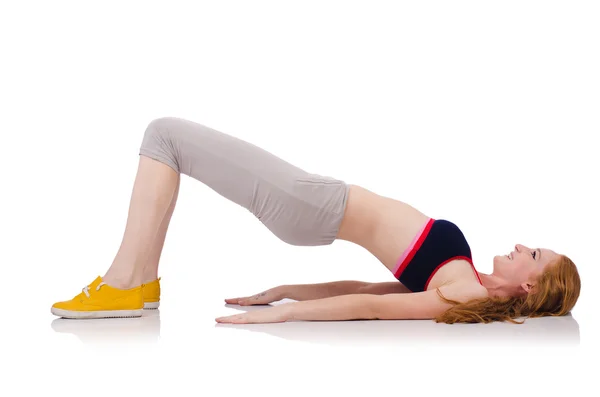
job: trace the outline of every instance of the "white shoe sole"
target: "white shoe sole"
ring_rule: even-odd
[[[121,310],[99,311],[72,311],[60,309],[52,307],[51,310],[52,314],[60,317],[72,319],[86,319],[109,318],[141,317],[143,313],[143,309],[131,310]]]
[[[160,304],[160,302],[158,301],[156,302],[145,302],[144,305],[144,309],[149,310],[158,309]]]

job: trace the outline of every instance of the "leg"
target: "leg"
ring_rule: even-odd
[[[52,306],[51,311],[56,316],[72,318],[140,317],[145,305],[142,285],[145,269],[153,253],[152,245],[157,239],[161,240],[159,228],[167,217],[170,207],[174,206],[174,198],[180,174],[167,165],[144,156],[140,156],[138,168],[133,188],[127,221],[121,245],[110,267],[104,277],[98,277],[71,300],[58,302]]]
[[[158,271],[159,263],[167,232],[174,209],[175,208],[178,196],[180,183],[180,176],[177,177],[177,185],[170,205],[165,215],[159,228],[158,233],[151,247],[151,250],[148,259],[145,264],[143,273],[142,282],[144,283],[148,283],[157,279],[158,277]]]
[[[159,234],[159,228],[172,202],[179,178],[179,174],[167,165],[141,155],[134,184],[125,231],[121,245],[112,264],[103,278],[106,284],[116,288],[129,288],[143,284],[144,271],[152,251],[152,245]]]
[[[169,117],[154,120],[149,124],[139,153],[165,164],[177,171],[201,182],[220,195],[252,212],[264,225],[280,239],[290,244],[307,246],[331,244],[336,238],[347,200],[349,186],[342,181],[329,177],[309,173],[250,143],[195,122],[177,118]]]
[[[140,151],[139,167],[134,184],[125,231],[119,250],[104,277],[98,277],[72,300],[55,303],[52,308],[53,313],[60,316],[83,317],[140,316],[144,306],[143,283],[156,279],[158,265],[168,227],[177,199],[180,174],[185,174],[203,183],[222,196],[252,212],[264,225],[280,239],[290,244],[308,246],[331,244],[337,237],[347,201],[349,186],[342,181],[307,172],[252,144],[194,122],[175,118],[163,118],[152,121],[145,132]]]

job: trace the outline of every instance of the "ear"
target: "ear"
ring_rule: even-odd
[[[524,282],[526,283],[522,283],[521,286],[525,292],[529,293],[533,290],[534,286],[535,285],[529,282]]]

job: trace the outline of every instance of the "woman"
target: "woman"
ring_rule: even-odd
[[[122,242],[111,266],[103,277],[98,277],[72,300],[53,304],[52,314],[68,318],[141,317],[143,309],[157,308],[160,300],[158,265],[167,230],[178,196],[180,177],[182,173],[200,181],[221,195],[249,210],[282,241],[299,246],[329,245],[338,239],[358,244],[373,254],[400,281],[377,283],[346,281],[309,285],[280,286],[251,297],[225,299],[229,303],[244,305],[264,304],[286,298],[298,301],[265,309],[216,319],[223,323],[268,323],[295,320],[408,319],[434,319],[441,323],[507,321],[516,322],[515,318],[568,314],[579,297],[580,281],[576,267],[568,257],[544,248],[533,249],[519,244],[509,255],[495,256],[492,274],[481,274],[474,266],[469,245],[459,228],[450,221],[430,218],[406,203],[376,194],[364,188],[336,179],[306,172],[247,142],[197,123],[179,118],[166,117],[152,121],[146,130],[141,144],[139,166],[134,184],[127,222]]]

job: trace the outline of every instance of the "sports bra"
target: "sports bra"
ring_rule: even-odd
[[[469,262],[480,284],[481,280],[473,264],[470,247],[465,237],[459,228],[453,223],[447,220],[430,218],[429,220],[416,235],[409,246],[398,260],[393,271],[394,277],[412,292],[419,292],[426,291],[429,283],[437,271],[443,266],[451,261],[460,259]]]

